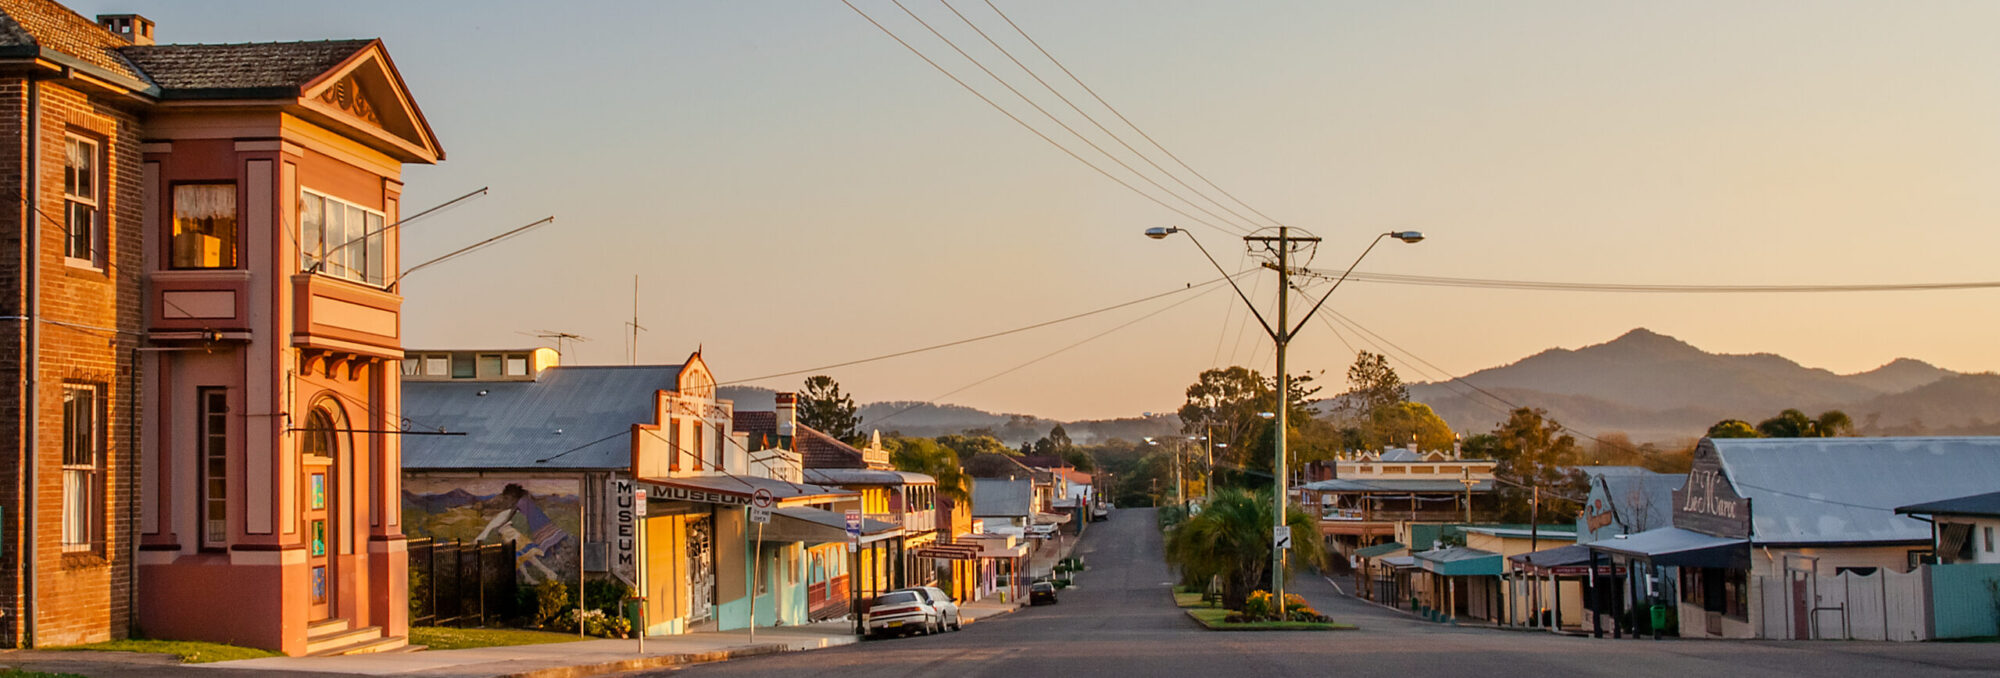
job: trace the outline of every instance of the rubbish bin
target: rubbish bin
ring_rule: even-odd
[[[1651,607],[1651,625],[1654,638],[1658,639],[1667,623],[1667,615],[1668,609],[1666,605],[1656,604]]]

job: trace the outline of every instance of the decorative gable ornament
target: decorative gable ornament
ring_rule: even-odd
[[[360,85],[351,76],[342,79],[324,90],[319,96],[319,100],[378,128],[382,127],[382,123],[369,99],[364,93]]]

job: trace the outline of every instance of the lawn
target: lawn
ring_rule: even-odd
[[[574,633],[561,633],[515,629],[428,627],[411,627],[409,631],[409,642],[413,645],[421,645],[436,650],[574,642],[583,639]]]
[[[272,651],[209,642],[138,639],[127,639],[83,645],[54,648],[58,650],[132,652],[176,655],[182,663],[203,663],[280,656]]]

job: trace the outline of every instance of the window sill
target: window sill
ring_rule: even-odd
[[[68,551],[63,553],[61,561],[61,569],[68,570],[87,569],[103,567],[110,563],[93,546],[86,550]]]
[[[95,261],[86,259],[81,259],[65,256],[64,263],[67,268],[73,270],[98,274],[102,275],[106,272],[104,267]]]

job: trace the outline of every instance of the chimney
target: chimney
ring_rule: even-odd
[[[97,24],[134,45],[155,45],[154,22],[138,14],[101,14],[96,17]]]
[[[775,414],[777,434],[779,441],[779,447],[783,449],[792,449],[792,440],[796,432],[796,423],[797,397],[795,393],[787,392],[775,393]]]

